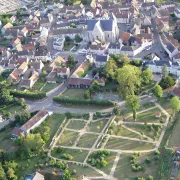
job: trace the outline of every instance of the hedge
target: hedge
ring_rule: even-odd
[[[35,100],[37,99],[41,99],[46,97],[46,93],[42,92],[35,92],[25,91],[27,92],[23,91],[18,91],[20,90],[16,91],[13,90],[9,93],[15,97],[24,98]]]
[[[114,102],[109,101],[105,100],[96,100],[84,99],[70,98],[66,98],[58,96],[56,97],[55,98],[54,96],[53,101],[57,103],[67,104],[71,104],[84,105],[90,105],[105,106],[114,106]]]

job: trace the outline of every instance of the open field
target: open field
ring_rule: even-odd
[[[48,147],[50,143],[52,140],[52,139],[57,131],[60,125],[61,125],[65,118],[65,115],[63,114],[54,114],[51,116],[49,116],[45,122],[47,123],[50,128],[50,137],[47,143],[46,144],[47,148]]]
[[[56,150],[58,148],[54,148],[52,152],[51,153],[52,156],[60,159],[64,159],[62,158],[62,154],[69,154],[74,158],[71,160],[79,162],[83,162],[87,155],[88,155],[88,151],[86,150],[78,150],[63,148],[61,148],[62,152],[61,153],[57,153]]]
[[[95,121],[97,122],[92,122],[88,125],[87,130],[87,131],[92,132],[99,132],[97,133],[101,132],[108,121],[108,119],[102,119],[104,120]]]
[[[135,172],[132,171],[130,163],[130,155],[128,154],[124,154],[124,153],[120,155],[120,158],[117,166],[115,172],[114,177],[116,177],[120,180],[122,179],[123,180],[127,179],[128,180],[134,180],[138,177],[142,177],[146,178],[150,175],[152,175],[154,178],[155,180],[156,174],[158,172],[156,172],[159,165],[159,161],[155,161],[154,158],[154,153],[145,153],[141,154],[139,158],[138,157],[138,162],[143,166],[145,167],[145,171]],[[152,159],[150,164],[146,164],[145,162],[145,158],[148,157],[150,157]]]
[[[76,132],[66,130],[65,132],[64,130],[64,132],[58,141],[57,145],[59,145],[72,146],[77,138],[78,137],[78,133]]]
[[[84,95],[85,89],[67,89],[62,95],[62,96],[72,98],[78,98],[83,99],[84,97]]]
[[[131,123],[133,124],[126,124],[127,127],[132,129],[138,132],[140,132],[140,133],[145,135],[153,139],[156,138],[157,140],[159,136],[155,137],[156,131],[157,130],[152,129],[148,129],[147,125],[139,124],[135,124]],[[159,134],[160,136],[160,132],[161,132],[160,130]]]
[[[174,128],[168,142],[168,147],[176,147],[180,146],[180,118],[178,118]]]
[[[161,97],[159,101],[158,102],[170,115],[174,112],[173,111],[170,104],[170,99],[169,99],[166,97]]]
[[[162,111],[158,108],[155,108],[148,111],[144,112],[143,112],[139,114],[137,114],[137,120],[135,121],[139,122],[137,121],[142,122],[149,122],[154,123],[152,122],[159,123],[160,123],[160,119],[162,119],[163,117],[164,121],[166,117],[162,112],[161,118],[157,118],[155,117],[157,112],[161,112]],[[132,116],[127,119],[129,121],[134,121]]]
[[[154,144],[150,143],[143,142],[130,140],[118,138],[110,138],[107,143],[105,147],[105,148],[109,149],[113,149],[128,150],[145,150],[152,149],[154,148]]]
[[[78,120],[71,120],[67,127],[67,128],[72,129],[80,130],[83,129],[86,123],[86,122]]]
[[[77,145],[79,147],[91,148],[96,140],[98,136],[93,134],[85,134],[81,136],[79,141]]]
[[[137,134],[131,131],[130,131],[127,129],[123,127],[120,126],[122,125],[117,125],[113,126],[113,134],[112,132],[113,135],[122,136],[134,138],[138,138],[141,137]]]

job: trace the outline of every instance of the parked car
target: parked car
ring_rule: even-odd
[[[79,51],[78,49],[78,54],[87,54],[87,50],[85,49],[80,49]]]

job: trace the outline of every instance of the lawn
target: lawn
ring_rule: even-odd
[[[173,111],[170,104],[170,99],[166,97],[161,97],[158,102],[170,115],[174,112]]]
[[[107,124],[108,120],[109,119],[102,119],[104,120],[100,120],[95,122],[90,122],[90,123],[87,128],[87,131],[92,132],[96,132],[100,133],[103,129],[106,124]]]
[[[72,40],[68,40],[70,41],[65,41],[64,44],[64,51],[68,51],[71,50],[74,45],[74,41]]]
[[[142,142],[138,141],[134,141],[125,139],[117,138],[110,138],[107,143],[105,147],[105,148],[109,149],[113,149],[128,150],[144,150],[153,149],[154,147],[155,146],[151,143]]]
[[[9,128],[1,132],[0,133],[0,148],[6,150],[6,151],[9,150],[14,149],[13,142],[10,138],[11,138],[11,136],[12,128]]]
[[[68,124],[67,128],[72,129],[80,130],[83,129],[86,123],[86,122],[78,120],[70,120],[72,121]]]
[[[47,123],[50,128],[50,138],[46,144],[47,148],[48,147],[52,140],[52,139],[60,126],[64,120],[65,119],[65,115],[63,114],[54,114],[51,116],[49,116],[45,122],[47,122]]]
[[[123,180],[127,179],[128,180],[134,180],[138,177],[143,177],[147,179],[148,176],[151,175],[155,178],[157,172],[158,164],[159,166],[159,161],[154,161],[154,153],[150,153],[146,154],[145,153],[141,154],[139,158],[138,157],[138,162],[143,166],[145,167],[145,171],[135,172],[132,171],[130,163],[130,156],[132,155],[122,153],[120,156],[120,158],[115,171],[114,177],[116,177],[120,180],[122,179]],[[146,157],[150,157],[152,159],[151,164],[147,164],[144,162]]]
[[[91,148],[94,144],[96,140],[98,137],[98,135],[90,134],[85,134],[81,136],[79,141],[77,145],[79,147]]]
[[[123,127],[120,126],[122,125],[115,125],[112,127],[113,133],[113,135],[121,136],[134,138],[138,138],[141,137],[137,134],[131,131],[130,131],[127,129]]]
[[[168,147],[175,147],[180,146],[180,118],[178,118],[175,125],[171,135],[168,142]]]
[[[16,114],[22,113],[22,107],[17,105],[11,105],[7,106],[7,107],[3,109],[3,111],[13,113],[11,114],[18,113]]]
[[[45,83],[47,84],[43,87],[42,91],[44,92],[48,92],[53,89],[57,87],[59,84],[60,83]]]
[[[155,130],[149,130],[147,126],[142,124],[135,124],[131,123],[133,124],[126,124],[127,127],[132,129],[133,130],[137,131],[138,132],[142,133],[147,136],[153,139],[156,138],[156,140],[159,138],[160,134],[161,131],[160,131],[158,136],[157,137],[155,136],[156,132]]]
[[[145,91],[146,91],[154,87],[157,82],[153,80],[151,80],[149,84],[145,85],[142,85],[142,92]]]
[[[39,78],[33,86],[31,90],[32,91],[38,91],[42,88],[45,83],[46,83],[45,78],[41,77],[39,77]]]
[[[77,98],[82,99],[84,98],[84,95],[85,89],[67,89],[62,95],[65,97],[73,98]]]
[[[52,156],[57,158],[62,159],[62,154],[69,154],[74,158],[71,160],[79,162],[83,162],[88,154],[89,151],[85,150],[78,150],[72,149],[62,148],[61,147],[62,151],[61,153],[57,153],[56,150],[56,148],[54,148],[51,153]]]
[[[151,122],[151,123],[153,122],[160,123],[160,119],[164,119],[164,121],[166,117],[162,112],[161,118],[157,118],[155,117],[156,113],[156,112],[160,112],[162,111],[158,108],[154,108],[154,109],[149,110],[145,112],[138,114],[137,115],[137,120],[135,121],[146,122]],[[134,121],[132,116],[127,119],[129,121]]]
[[[58,141],[57,145],[72,146],[77,138],[79,133],[71,131],[66,130],[65,132],[64,130],[64,132]]]
[[[89,177],[96,176],[100,176],[102,175],[98,173],[98,172],[91,168],[87,167],[79,166],[81,165],[71,164],[69,163],[68,165],[70,170],[72,170],[70,171],[76,170],[77,174],[76,172],[76,175],[73,175],[73,177],[78,178],[81,176],[81,177],[84,176],[91,176]]]

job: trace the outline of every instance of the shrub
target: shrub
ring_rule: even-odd
[[[151,163],[151,158],[149,157],[147,157],[145,161],[148,165],[149,164]]]

